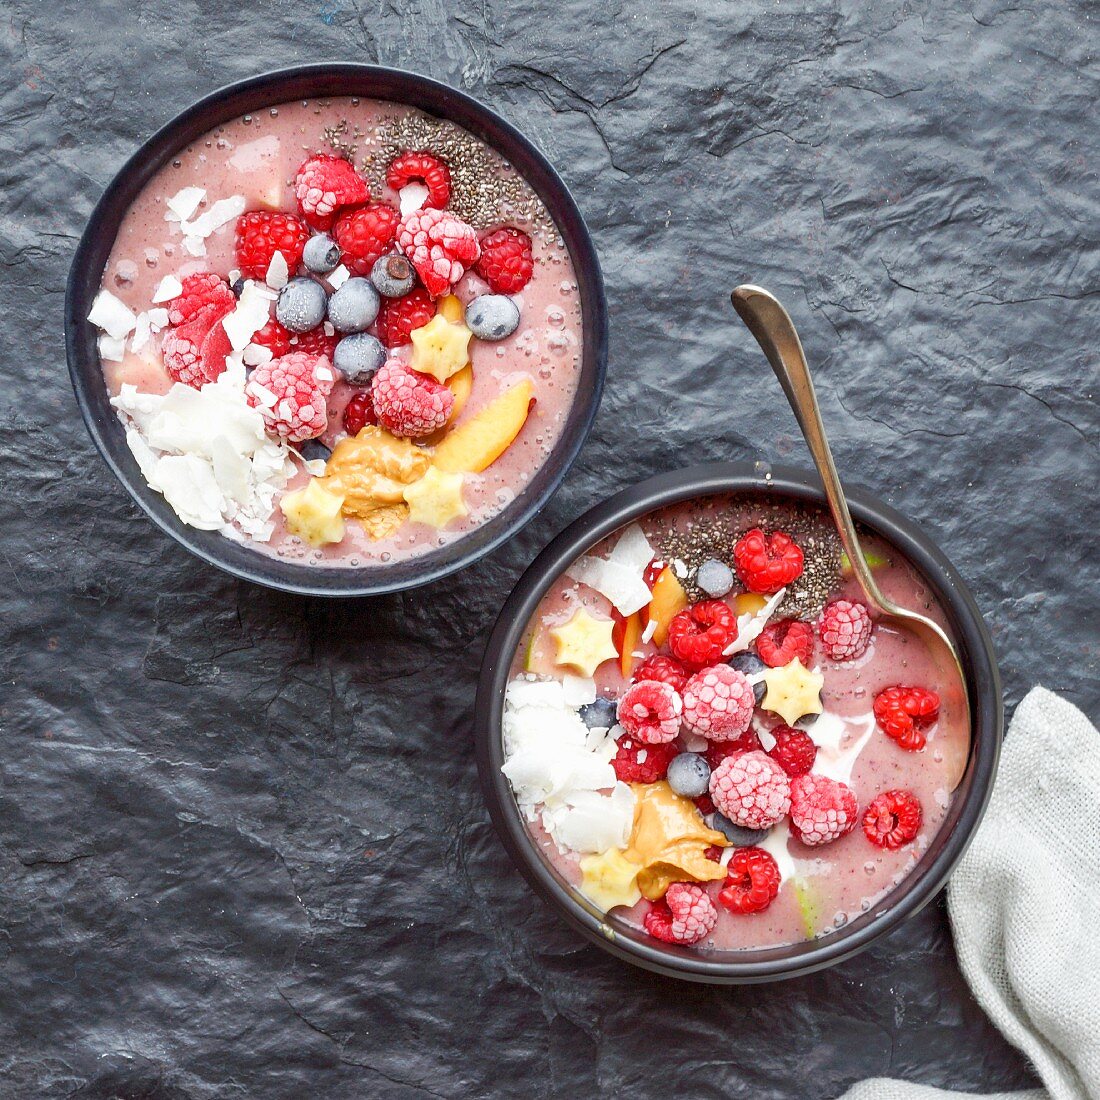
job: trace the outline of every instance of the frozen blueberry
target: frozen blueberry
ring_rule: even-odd
[[[719,598],[726,595],[733,588],[734,578],[731,569],[725,564],[715,559],[709,559],[700,565],[697,571],[695,580],[699,588],[709,596],[713,598]]]
[[[317,327],[325,319],[327,300],[324,288],[317,282],[307,277],[296,277],[289,280],[279,293],[276,305],[276,318],[284,327],[293,332],[304,333]]]
[[[736,670],[741,672],[749,678],[765,670],[768,666],[756,655],[748,652],[741,652],[730,657],[727,663]],[[767,685],[761,681],[753,684],[754,697],[757,704],[761,704],[767,689]]]
[[[708,827],[722,833],[735,847],[749,847],[760,843],[769,833],[771,829],[756,830],[748,829],[737,825],[720,813],[716,811],[703,819]]]
[[[334,366],[343,373],[347,381],[355,385],[365,385],[386,360],[386,351],[377,338],[364,331],[345,336],[337,345],[334,354]]]
[[[667,775],[668,782],[674,792],[688,798],[697,798],[708,791],[711,769],[705,758],[695,753],[685,752],[675,757],[669,765]]]
[[[489,341],[501,340],[513,333],[518,326],[520,318],[519,309],[509,297],[502,295],[482,295],[471,302],[467,307],[465,313],[466,325],[477,338]]]
[[[345,333],[363,332],[375,319],[380,309],[380,296],[368,278],[354,277],[346,280],[328,299],[328,318],[337,331]]]
[[[332,271],[339,265],[341,257],[340,248],[332,238],[324,234],[317,234],[310,238],[305,245],[302,255],[303,261],[307,269],[318,274],[326,274]]]
[[[415,282],[415,273],[411,265],[405,257],[397,255],[382,256],[374,263],[370,275],[370,280],[378,292],[385,297],[394,298],[402,297],[411,290]]]
[[[311,439],[303,442],[298,445],[298,449],[303,458],[307,460],[316,460],[327,461],[331,454],[331,449],[316,439]]]
[[[236,298],[240,298],[245,285],[245,281],[243,276],[239,276],[231,285],[231,289]]]
[[[610,728],[617,723],[617,705],[615,700],[599,697],[595,701],[580,708],[579,713],[582,720],[588,728]]]

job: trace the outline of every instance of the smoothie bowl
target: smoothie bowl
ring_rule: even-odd
[[[510,125],[466,95],[414,74],[361,65],[323,65],[280,71],[228,87],[196,104],[162,129],[125,165],[97,205],[75,256],[66,297],[66,334],[70,372],[88,429],[109,464],[150,517],[193,552],[239,576],[284,589],[321,594],[365,594],[402,589],[438,578],[484,555],[524,524],[552,494],[584,441],[598,406],[605,368],[607,323],[601,276],[589,235],[567,190],[546,160]]]
[[[896,601],[932,616],[948,630],[962,654],[970,702],[955,669],[943,667],[917,637],[877,622],[862,602],[812,474],[716,464],[663,475],[616,496],[578,520],[538,557],[506,604],[489,643],[476,707],[479,768],[495,825],[526,878],[582,932],[618,957],[669,975],[712,982],[763,981],[806,973],[850,956],[923,906],[940,889],[984,813],[999,753],[1004,716],[991,644],[974,602],[946,559],[915,526],[870,496],[854,494],[849,501],[880,585]]]

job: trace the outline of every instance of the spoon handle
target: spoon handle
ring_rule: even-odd
[[[785,393],[804,435],[823,483],[824,492],[841,540],[857,580],[869,601],[882,611],[893,612],[893,605],[883,597],[866,563],[846,501],[823,426],[813,383],[798,334],[787,312],[777,299],[766,290],[752,285],[742,285],[734,289],[731,296],[733,306],[762,349]]]

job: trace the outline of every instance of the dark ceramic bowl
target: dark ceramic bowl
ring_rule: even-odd
[[[526,626],[543,596],[573,561],[615,530],[651,511],[692,498],[732,492],[825,504],[816,474],[744,463],[705,465],[658,476],[612,497],[575,521],[536,558],[506,602],[488,642],[476,703],[476,745],[480,776],[493,821],[513,860],[535,890],[585,936],[620,959],[673,977],[724,984],[760,982],[806,974],[847,959],[921,909],[940,890],[974,834],[987,805],[999,755],[1004,719],[1000,682],[991,640],[971,595],[950,563],[919,527],[864,491],[851,492],[849,500],[854,519],[898,549],[927,580],[945,611],[960,648],[971,700],[972,746],[969,762],[946,819],[917,866],[885,900],[841,929],[815,940],[783,947],[708,954],[664,945],[596,909],[557,874],[534,843],[501,768],[503,763],[502,722],[505,689],[512,661]]]
[[[586,439],[598,408],[606,370],[607,315],[602,276],[592,241],[570,192],[542,154],[513,126],[472,98],[445,85],[413,73],[369,65],[324,63],[279,70],[225,87],[197,102],[155,133],[123,166],[96,205],[77,250],[67,284],[65,314],[67,358],[73,387],[88,430],[105,460],[138,504],[159,527],[200,558],[240,578],[292,592],[316,595],[370,595],[406,589],[436,580],[474,562],[512,536],[536,514],[556,490]],[[583,354],[577,396],[554,452],[507,508],[476,530],[444,547],[392,565],[366,568],[316,567],[275,559],[214,532],[198,530],[182,523],[161,495],[148,487],[125,441],[125,432],[109,402],[96,344],[96,332],[87,318],[123,216],[144,186],[181,149],[217,125],[279,103],[328,96],[359,96],[410,105],[461,125],[503,155],[521,173],[543,201],[563,237],[576,272],[583,317]]]

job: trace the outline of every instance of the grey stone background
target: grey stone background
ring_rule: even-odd
[[[842,470],[927,526],[972,585],[997,641],[1010,707],[1039,680],[1098,717],[1097,562],[1097,8],[1083,0],[935,2],[554,2],[109,0],[0,0],[0,471],[0,1096],[125,1098],[570,1096],[828,1098],[870,1073],[985,1090],[1030,1084],[1030,1069],[998,1036],[961,984],[941,903],[862,956],[825,974],[765,989],[699,989],[632,971],[579,942],[521,883],[489,826],[476,782],[468,720],[483,640],[504,595],[535,552],[584,508],[647,474],[704,459],[748,456],[803,464],[802,444],[770,372],[728,308],[728,287],[751,277],[788,302],[812,358]],[[559,495],[518,540],[463,576],[399,598],[329,603],[290,598],[233,582],[192,560],[138,514],[85,437],[65,375],[61,322],[64,278],[93,201],[134,146],[189,102],[222,84],[280,64],[327,59],[375,61],[415,69],[469,90],[528,132],[560,169],[589,221],[606,271],[612,319],[610,382],[594,435]]]

